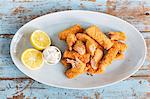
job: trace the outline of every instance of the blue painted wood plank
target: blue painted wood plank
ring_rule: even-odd
[[[8,49],[10,49],[10,45],[11,39],[9,38],[0,38],[0,77],[18,77],[16,76],[22,77],[26,77],[23,73],[19,71],[12,61],[10,54],[10,50]]]
[[[17,78],[28,77],[19,70],[18,69],[13,63],[10,57],[8,58],[0,58],[0,66],[1,64],[0,69],[0,78]],[[132,76],[134,77],[149,77],[150,75],[150,70],[147,68],[150,68],[146,65],[142,67],[145,69],[141,69]]]
[[[95,0],[95,3],[94,0],[43,0],[31,0],[31,2],[26,2],[23,0],[1,0],[0,3],[0,34],[7,34],[16,33],[17,30],[23,25],[33,19],[39,16],[53,12],[67,10],[89,10],[93,11],[102,12],[114,15],[123,19],[129,22],[135,26],[141,31],[150,31],[150,23],[147,22],[150,21],[150,14],[149,16],[150,8],[150,1],[148,0],[143,0],[145,1],[139,0],[130,0],[132,1],[126,0],[122,0],[124,1],[118,0]]]
[[[32,97],[37,97],[37,99],[76,99],[92,99],[90,98],[97,99],[130,99],[144,99],[147,97],[147,93],[150,92],[149,84],[150,84],[147,80],[139,79],[140,80],[132,79],[128,79],[128,80],[121,82],[112,86],[107,87],[98,89],[86,90],[81,90],[83,91],[78,90],[74,90],[57,88],[51,87],[34,81],[28,80],[6,80],[0,81],[0,85],[4,85],[2,86],[0,86],[0,97],[4,97],[4,99],[7,97],[11,98],[14,96],[16,96],[22,94],[26,97],[24,98],[30,97],[30,99],[34,98]],[[100,98],[95,98],[98,97]]]
[[[150,54],[150,39],[149,33],[143,34],[145,36],[148,49],[147,59],[144,64],[144,65],[138,72],[128,79],[121,82],[112,86],[107,87],[98,89],[79,91],[81,90],[71,90],[51,87],[37,82],[29,78],[17,69],[13,63],[10,57],[9,49],[11,38],[9,35],[7,36],[5,35],[6,38],[3,38],[3,35],[0,35],[0,99],[12,98],[16,98],[20,99],[24,97],[24,98],[51,99],[92,99],[90,98],[97,99],[129,99],[148,99],[150,96],[150,71],[149,66]],[[141,31],[150,31],[150,23],[148,23],[150,20],[150,15],[148,15],[150,12],[150,0],[0,0],[0,34],[13,34],[24,24],[29,21],[37,17],[48,13],[65,10],[74,9],[89,10],[107,13],[114,15],[123,19],[131,23]]]
[[[0,24],[0,33],[3,34],[7,33],[11,34],[12,33],[14,34],[22,25],[36,17],[49,13],[53,12],[66,10],[73,9],[82,9],[91,10],[95,11],[100,9],[104,12],[105,10],[106,0],[100,1],[102,0],[100,0],[96,2],[92,2],[76,0],[72,0],[71,2],[68,0],[43,0],[45,1],[32,0],[32,2],[16,2],[18,1],[14,2],[7,0],[3,0],[0,2],[2,6],[1,8],[0,6],[0,15],[1,13],[0,19],[1,17]],[[85,7],[81,7],[82,3],[85,3],[86,9]],[[105,6],[98,6],[96,5],[101,4]]]

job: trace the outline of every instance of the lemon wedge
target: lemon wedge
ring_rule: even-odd
[[[40,30],[37,30],[33,32],[30,37],[30,41],[32,45],[32,46],[38,50],[42,50],[49,46],[50,44],[51,46],[51,41],[48,35],[44,32]]]
[[[39,51],[35,49],[31,48],[26,50],[22,53],[21,58],[21,60],[24,65],[28,68],[32,70],[38,69],[42,66],[43,62],[43,56],[42,52]]]

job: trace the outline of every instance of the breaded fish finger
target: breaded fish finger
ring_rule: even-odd
[[[72,50],[72,47],[75,43],[77,39],[76,38],[75,34],[71,33],[70,35],[69,33],[66,39],[66,40],[69,50]]]
[[[96,49],[96,45],[88,40],[86,42],[86,47],[87,53],[88,53],[92,54],[90,55],[93,56]]]
[[[68,61],[64,58],[65,59],[61,59],[61,63],[65,66],[63,67],[67,67],[71,65],[70,64],[66,62]]]
[[[126,36],[124,32],[110,32],[108,33],[111,40],[121,40],[125,41],[126,40]]]
[[[105,69],[106,66],[110,65],[115,58],[118,53],[118,52],[122,51],[121,52],[126,50],[127,49],[127,45],[124,43],[116,41],[114,41],[114,44],[108,51],[104,56],[102,60],[99,65],[99,69],[98,69],[97,73],[101,73],[99,72],[104,70],[101,69]]]
[[[111,41],[114,43],[113,47],[119,50],[120,53],[125,51],[127,49],[127,45],[125,43],[116,41]]]
[[[101,49],[97,48],[94,55],[91,60],[90,63],[87,64],[86,69],[87,67],[87,72],[91,74],[95,74],[97,71],[99,64],[99,63],[103,56],[103,51]]]
[[[104,71],[104,69],[100,69],[96,70],[98,69],[93,69],[91,65],[89,64],[86,65],[87,70],[86,71],[91,74],[97,74],[105,72]]]
[[[125,58],[123,57],[125,57],[123,53],[118,53],[114,59],[115,60],[120,60]]]
[[[74,60],[67,59],[67,63],[70,63],[72,66],[72,68],[67,70],[65,73],[67,77],[71,79],[72,78],[74,78],[79,75],[83,73],[85,69],[86,65],[86,64],[82,62],[82,61],[77,58]]]
[[[73,49],[79,53],[80,55],[84,55],[86,53],[86,49],[84,43],[82,41],[78,40],[78,42],[77,40],[73,47]]]
[[[104,49],[108,49],[111,48],[111,47],[113,44],[109,38],[103,33],[102,33],[98,27],[94,25],[92,26],[91,26],[85,30],[85,34],[86,33],[92,38],[98,42],[103,48],[104,46]]]
[[[63,55],[63,58],[75,59],[75,57],[79,58],[82,62],[86,63],[90,61],[90,54],[87,54],[81,55],[78,53],[74,51],[70,51],[66,50]]]
[[[103,55],[103,51],[101,49],[97,48],[94,55],[91,60],[90,62],[91,66],[93,69],[97,69],[98,68],[98,64],[101,59],[102,59]]]
[[[75,34],[79,32],[83,32],[83,28],[78,24],[75,25],[59,33],[59,39],[62,40],[66,40],[66,39],[68,35],[68,34],[72,33]]]
[[[77,33],[76,36],[77,39],[83,41],[84,42],[89,41],[89,42],[94,44],[95,46],[100,48],[103,49],[96,41],[86,34],[82,33]]]

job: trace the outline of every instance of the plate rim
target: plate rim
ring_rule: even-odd
[[[49,86],[58,88],[71,89],[83,90],[94,89],[106,87],[112,85],[113,85],[122,81],[128,78],[139,70],[144,63],[146,58],[147,50],[147,48],[145,40],[141,33],[131,24],[126,21],[119,18],[120,17],[113,16],[109,14],[99,12],[86,10],[65,10],[67,11],[63,11],[51,13],[44,15],[41,16],[29,21],[19,28],[13,37],[10,44],[10,54],[13,62],[18,69],[27,76],[36,81]],[[28,75],[19,68],[19,66],[17,66],[17,63],[15,61],[12,50],[13,49],[13,45],[12,44],[14,40],[19,33],[19,30],[25,26],[29,24],[30,24],[30,22],[36,21],[36,20],[44,17],[47,16],[54,14],[68,13],[70,12],[74,12],[79,13],[83,12],[92,13],[96,13],[103,14],[103,15],[111,17],[123,22],[133,28],[139,35],[142,40],[143,40],[144,44],[144,48],[143,48],[145,52],[144,53],[143,59],[142,60],[140,64],[139,62],[139,66],[131,73],[119,80],[115,81],[114,82],[103,85],[91,87],[71,87],[63,86],[55,84],[47,83],[43,81],[40,81],[35,78],[32,78],[32,77]]]

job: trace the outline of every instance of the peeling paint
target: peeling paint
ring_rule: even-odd
[[[96,0],[82,0],[80,1],[85,1],[96,2]]]
[[[0,38],[13,38],[14,34],[0,34]]]
[[[31,10],[24,7],[18,6],[20,7],[17,7],[13,9],[12,10],[12,15],[15,15],[23,13],[31,12]]]
[[[7,97],[7,99],[24,99],[24,96],[22,92],[21,94],[13,96],[14,97]]]
[[[18,80],[29,79],[30,80],[32,78],[26,77],[23,77],[19,78],[0,78],[0,80]]]
[[[106,13],[113,15],[117,15],[113,12],[116,10],[116,0],[107,0],[106,5],[107,6]]]
[[[127,1],[123,4],[125,5],[120,8],[121,10],[115,13],[118,13],[118,15],[124,16],[128,17],[126,16],[133,16],[134,18],[138,18],[136,19],[146,22],[144,20],[145,16],[144,16],[147,11],[150,11],[150,8],[144,6],[144,2],[140,4],[139,5],[134,7],[128,8],[129,0],[127,3]]]
[[[85,96],[84,95],[83,99],[89,99],[89,97]]]
[[[33,97],[33,99],[38,99],[35,97]]]
[[[140,28],[142,24],[143,26],[144,24],[143,30],[149,31],[150,29],[150,6],[144,6],[147,4],[143,1],[137,1],[136,4],[131,2],[130,0],[124,0],[120,1],[116,0],[107,0],[107,6],[106,13],[119,17],[131,23],[137,27],[135,28]],[[137,23],[142,23],[139,25],[137,25]]]
[[[139,81],[139,84],[142,84],[142,81]]]
[[[146,3],[148,0],[143,1],[141,0],[131,0],[133,1],[127,0],[89,0],[63,0],[58,2],[58,0],[52,0],[53,2],[52,4],[50,0],[14,0],[10,1],[5,1],[9,4],[5,4],[5,10],[0,12],[0,19],[2,19],[0,23],[0,29],[1,33],[0,38],[1,46],[8,44],[9,45],[11,41],[1,39],[7,39],[11,40],[14,34],[21,26],[27,22],[40,16],[54,12],[76,9],[83,9],[96,11],[100,12],[102,11],[114,15],[123,19],[129,22],[135,26],[141,31],[145,32],[146,31],[150,31],[150,4]],[[137,73],[122,82],[115,85],[99,89],[89,90],[84,91],[74,90],[70,90],[58,88],[50,87],[35,81],[18,71],[10,58],[10,53],[8,55],[9,47],[4,48],[3,52],[0,51],[0,89],[0,93],[5,94],[10,99],[22,99],[26,98],[31,99],[41,98],[42,99],[46,98],[49,99],[58,98],[58,99],[62,98],[75,99],[75,98],[80,99],[91,99],[112,98],[110,97],[119,98],[126,98],[126,96],[133,98],[137,98],[142,99],[143,96],[145,99],[150,97],[150,76],[149,72],[150,68],[150,65],[143,66],[145,69],[140,69]],[[150,62],[150,37],[147,32],[146,41],[148,52],[147,57]],[[6,56],[5,60],[2,56]],[[10,5],[13,4],[13,9]],[[3,99],[2,94],[0,96]]]
[[[0,17],[4,16],[4,14],[0,13]]]
[[[80,3],[80,7],[82,8],[84,8],[86,7],[82,4],[84,3]]]
[[[150,97],[150,92],[149,92],[145,95],[148,97]]]
[[[34,0],[11,0],[14,2],[32,2]]]
[[[100,99],[100,93],[96,92],[95,95],[96,99]]]
[[[16,94],[20,93],[32,85],[33,81],[32,83],[32,80],[29,80],[28,84],[21,90],[18,91],[18,90],[13,94]]]

